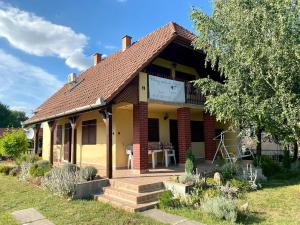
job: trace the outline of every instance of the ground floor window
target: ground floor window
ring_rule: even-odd
[[[82,144],[85,145],[92,145],[96,144],[96,129],[97,123],[96,118],[95,120],[91,120],[85,121],[82,122]]]
[[[159,119],[153,118],[149,118],[148,121],[148,138],[149,142],[159,142]]]

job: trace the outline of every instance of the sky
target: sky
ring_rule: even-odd
[[[74,72],[78,74],[92,65],[92,56],[96,51],[107,56],[121,48],[121,38],[126,34],[132,37],[134,42],[138,40],[159,27],[173,21],[194,32],[190,16],[191,7],[196,7],[209,14],[211,10],[211,0],[84,0],[53,0],[49,1],[33,0],[0,0],[0,102],[8,105],[11,109],[25,111],[28,116],[41,104],[67,81],[67,74]]]

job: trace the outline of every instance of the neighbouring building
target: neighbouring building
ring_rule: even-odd
[[[79,75],[70,74],[67,83],[52,96],[36,109],[35,113],[25,124],[32,125],[37,129],[43,124],[43,158],[55,163],[72,162],[81,166],[92,165],[100,169],[107,169],[109,177],[113,169],[126,168],[128,157],[125,150],[126,145],[133,145],[133,169],[141,173],[146,172],[151,165],[151,157],[148,153],[149,145],[153,143],[162,143],[171,142],[175,150],[176,159],[179,164],[184,164],[186,149],[191,148],[196,157],[211,161],[216,151],[216,144],[214,137],[222,130],[226,129],[226,125],[217,122],[214,116],[204,112],[204,97],[195,89],[190,81],[203,77],[209,76],[217,80],[221,79],[218,73],[205,66],[205,55],[202,51],[193,49],[192,43],[197,36],[175,23],[171,22],[135,42],[127,35],[122,38],[122,46],[120,50],[105,58],[98,53],[94,54],[94,65]]]

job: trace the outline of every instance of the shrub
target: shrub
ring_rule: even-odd
[[[167,191],[163,193],[162,193],[159,198],[159,204],[160,208],[169,208],[176,207],[177,203],[176,205],[176,200],[173,199],[173,195],[172,195],[171,191]]]
[[[20,166],[18,166],[14,167],[10,172],[9,175],[12,176],[17,176],[20,172],[21,169]]]
[[[24,181],[28,179],[30,176],[29,174],[29,170],[33,164],[31,163],[27,163],[25,162],[21,164],[20,167],[20,172],[19,179]]]
[[[62,168],[64,171],[69,172],[75,172],[80,170],[80,169],[77,165],[70,163],[65,163]]]
[[[247,192],[252,190],[250,183],[248,181],[234,178],[228,181],[228,182],[230,185],[238,188],[240,192]]]
[[[239,168],[237,164],[233,163],[228,163],[224,164],[221,168],[220,166],[220,171],[225,181],[226,181],[235,177],[238,176],[240,168]]]
[[[197,165],[196,164],[195,156],[194,155],[191,149],[188,149],[186,153],[185,171],[185,173],[190,174],[195,174]]]
[[[76,184],[80,182],[80,180],[79,171],[72,172],[67,170],[68,169],[55,167],[51,170],[45,174],[41,181],[41,183],[42,187],[46,188],[58,195],[60,196],[67,197],[71,197],[75,194],[75,190]]]
[[[202,205],[202,208],[204,212],[213,216],[219,219],[224,219],[231,222],[231,223],[235,223],[237,219],[237,208],[236,204],[233,200],[225,198],[226,197],[213,197],[215,198],[210,198],[205,200]]]
[[[284,151],[283,160],[283,167],[286,169],[290,169],[291,167],[291,161],[292,161],[290,157],[290,154],[288,150],[286,150]]]
[[[196,174],[186,173],[182,175],[179,178],[179,183],[192,185],[193,184],[200,180],[200,176]]]
[[[33,163],[39,160],[39,157],[37,155],[33,154],[30,154],[24,153],[20,155],[15,161],[15,163],[18,165],[22,165],[20,164],[24,162],[29,163]]]
[[[203,190],[201,194],[202,199],[213,198],[213,197],[217,197],[221,195],[221,192],[219,188],[208,188],[204,190]]]
[[[34,177],[40,177],[44,176],[45,173],[51,170],[51,163],[50,165],[49,161],[45,160],[41,160],[36,162],[31,166],[29,170],[29,174]]]
[[[264,175],[268,177],[269,177],[277,173],[279,173],[281,172],[281,168],[277,162],[273,161],[270,157],[266,156],[261,156],[260,159],[260,164]]]
[[[10,171],[15,167],[4,165],[3,164],[0,168],[0,173],[4,175],[9,175]]]
[[[20,129],[20,130],[8,132],[4,134],[4,135],[0,140],[0,154],[1,154],[8,157],[16,158],[18,157],[28,149],[28,142],[24,131]]]
[[[225,186],[221,186],[220,189],[221,193],[224,197],[229,198],[231,199],[236,198],[238,197],[239,189],[238,187],[232,186],[228,181]]]
[[[97,169],[95,167],[89,166],[87,167],[86,167],[80,170],[80,177],[82,180],[91,181],[89,180],[94,180],[97,174]]]

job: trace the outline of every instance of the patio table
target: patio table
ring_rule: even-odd
[[[169,158],[168,160],[167,154],[170,149],[153,149],[155,150],[151,149],[153,150],[148,150],[148,155],[152,154],[151,155],[152,159],[152,167],[154,170],[157,164],[157,153],[162,152],[163,152],[165,160],[165,166],[168,167],[169,163]]]

